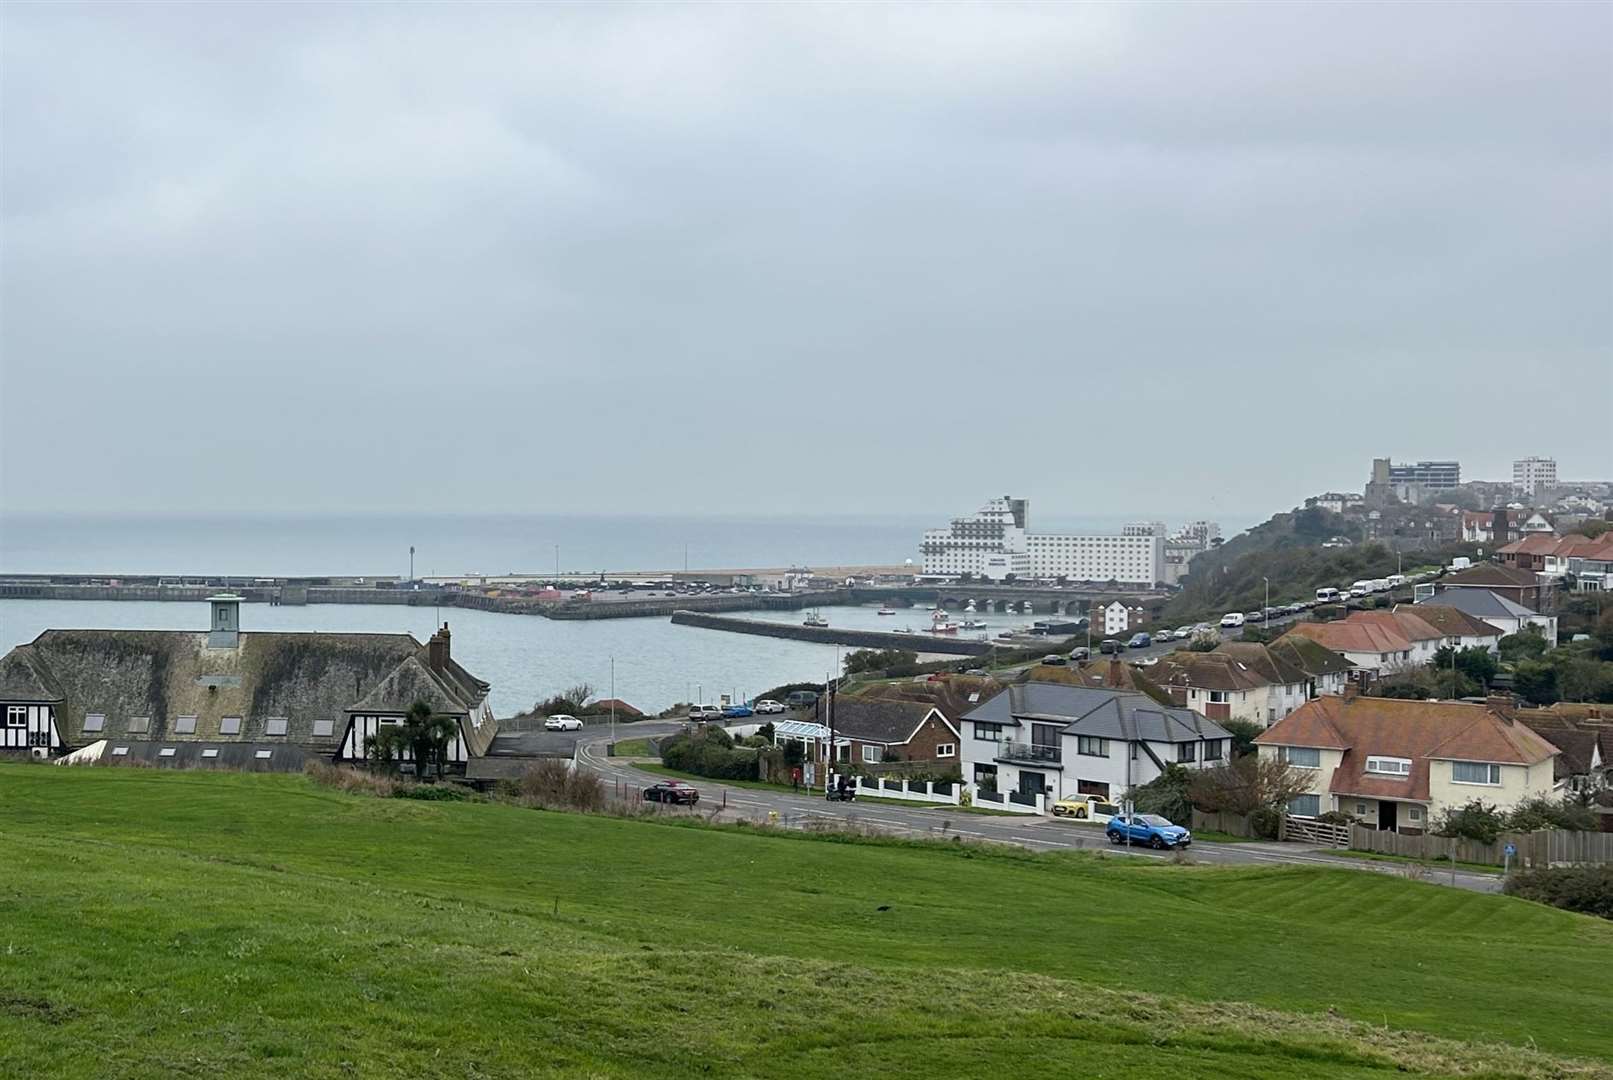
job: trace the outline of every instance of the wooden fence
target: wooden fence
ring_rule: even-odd
[[[1448,860],[1498,866],[1506,865],[1505,847],[1513,844],[1516,853],[1510,861],[1513,867],[1576,863],[1613,863],[1613,834],[1597,832],[1573,832],[1554,830],[1525,833],[1502,833],[1492,845],[1473,840],[1375,830],[1356,825],[1351,827],[1348,846],[1352,849],[1429,860]]]
[[[1312,819],[1285,815],[1282,820],[1279,838],[1286,841],[1305,842],[1334,847],[1347,847],[1350,843],[1350,826],[1323,822]]]
[[[1195,834],[1204,831],[1216,831],[1236,836],[1252,838],[1254,835],[1245,816],[1229,812],[1206,812],[1194,809],[1191,818],[1191,829]]]

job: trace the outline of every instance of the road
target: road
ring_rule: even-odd
[[[963,812],[951,807],[902,806],[884,802],[829,803],[822,796],[730,786],[714,780],[701,780],[702,808],[721,804],[740,816],[759,821],[776,812],[780,824],[804,828],[809,821],[843,819],[906,835],[935,837],[957,835],[971,839],[1018,845],[1036,851],[1104,850],[1119,855],[1162,861],[1175,860],[1175,853],[1111,846],[1098,826],[1030,815],[1012,817]],[[1213,865],[1314,865],[1400,875],[1405,865],[1342,857],[1321,849],[1290,843],[1222,843],[1195,841],[1189,854],[1194,862]],[[577,761],[628,793],[653,783],[654,776],[606,754],[609,733],[585,731],[577,737]],[[1499,892],[1501,879],[1495,875],[1458,870],[1454,877],[1447,871],[1435,871],[1427,880],[1479,892]],[[681,731],[681,723],[642,722],[618,727],[618,737],[655,737]]]

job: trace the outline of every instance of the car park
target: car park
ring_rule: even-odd
[[[1191,832],[1185,828],[1174,824],[1164,817],[1152,814],[1134,814],[1129,817],[1125,815],[1118,815],[1111,818],[1105,828],[1106,837],[1113,844],[1145,844],[1156,849],[1185,848],[1191,844]]]
[[[758,714],[765,715],[781,714],[785,711],[785,707],[782,703],[769,699],[764,699],[755,703],[754,712]]]
[[[582,730],[583,722],[574,716],[559,714],[548,716],[543,724],[546,731],[569,731]]]
[[[698,789],[684,782],[675,780],[666,780],[643,789],[641,798],[646,801],[686,805],[693,805],[699,803],[700,795]]]

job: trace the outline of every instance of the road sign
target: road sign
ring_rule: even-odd
[[[1516,855],[1517,851],[1515,844],[1509,842],[1504,847],[1504,855],[1508,857],[1512,857]]]

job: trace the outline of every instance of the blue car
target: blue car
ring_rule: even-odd
[[[1152,643],[1152,638],[1147,632],[1139,632],[1132,637],[1128,642],[1128,646],[1133,649],[1150,647]]]
[[[750,706],[742,704],[734,704],[723,707],[723,714],[724,718],[741,718],[753,716],[753,711]]]
[[[1119,815],[1111,818],[1105,827],[1106,836],[1113,845],[1141,843],[1160,850],[1176,847],[1186,848],[1191,842],[1190,830],[1174,824],[1161,816],[1149,814],[1136,814],[1131,816]]]

